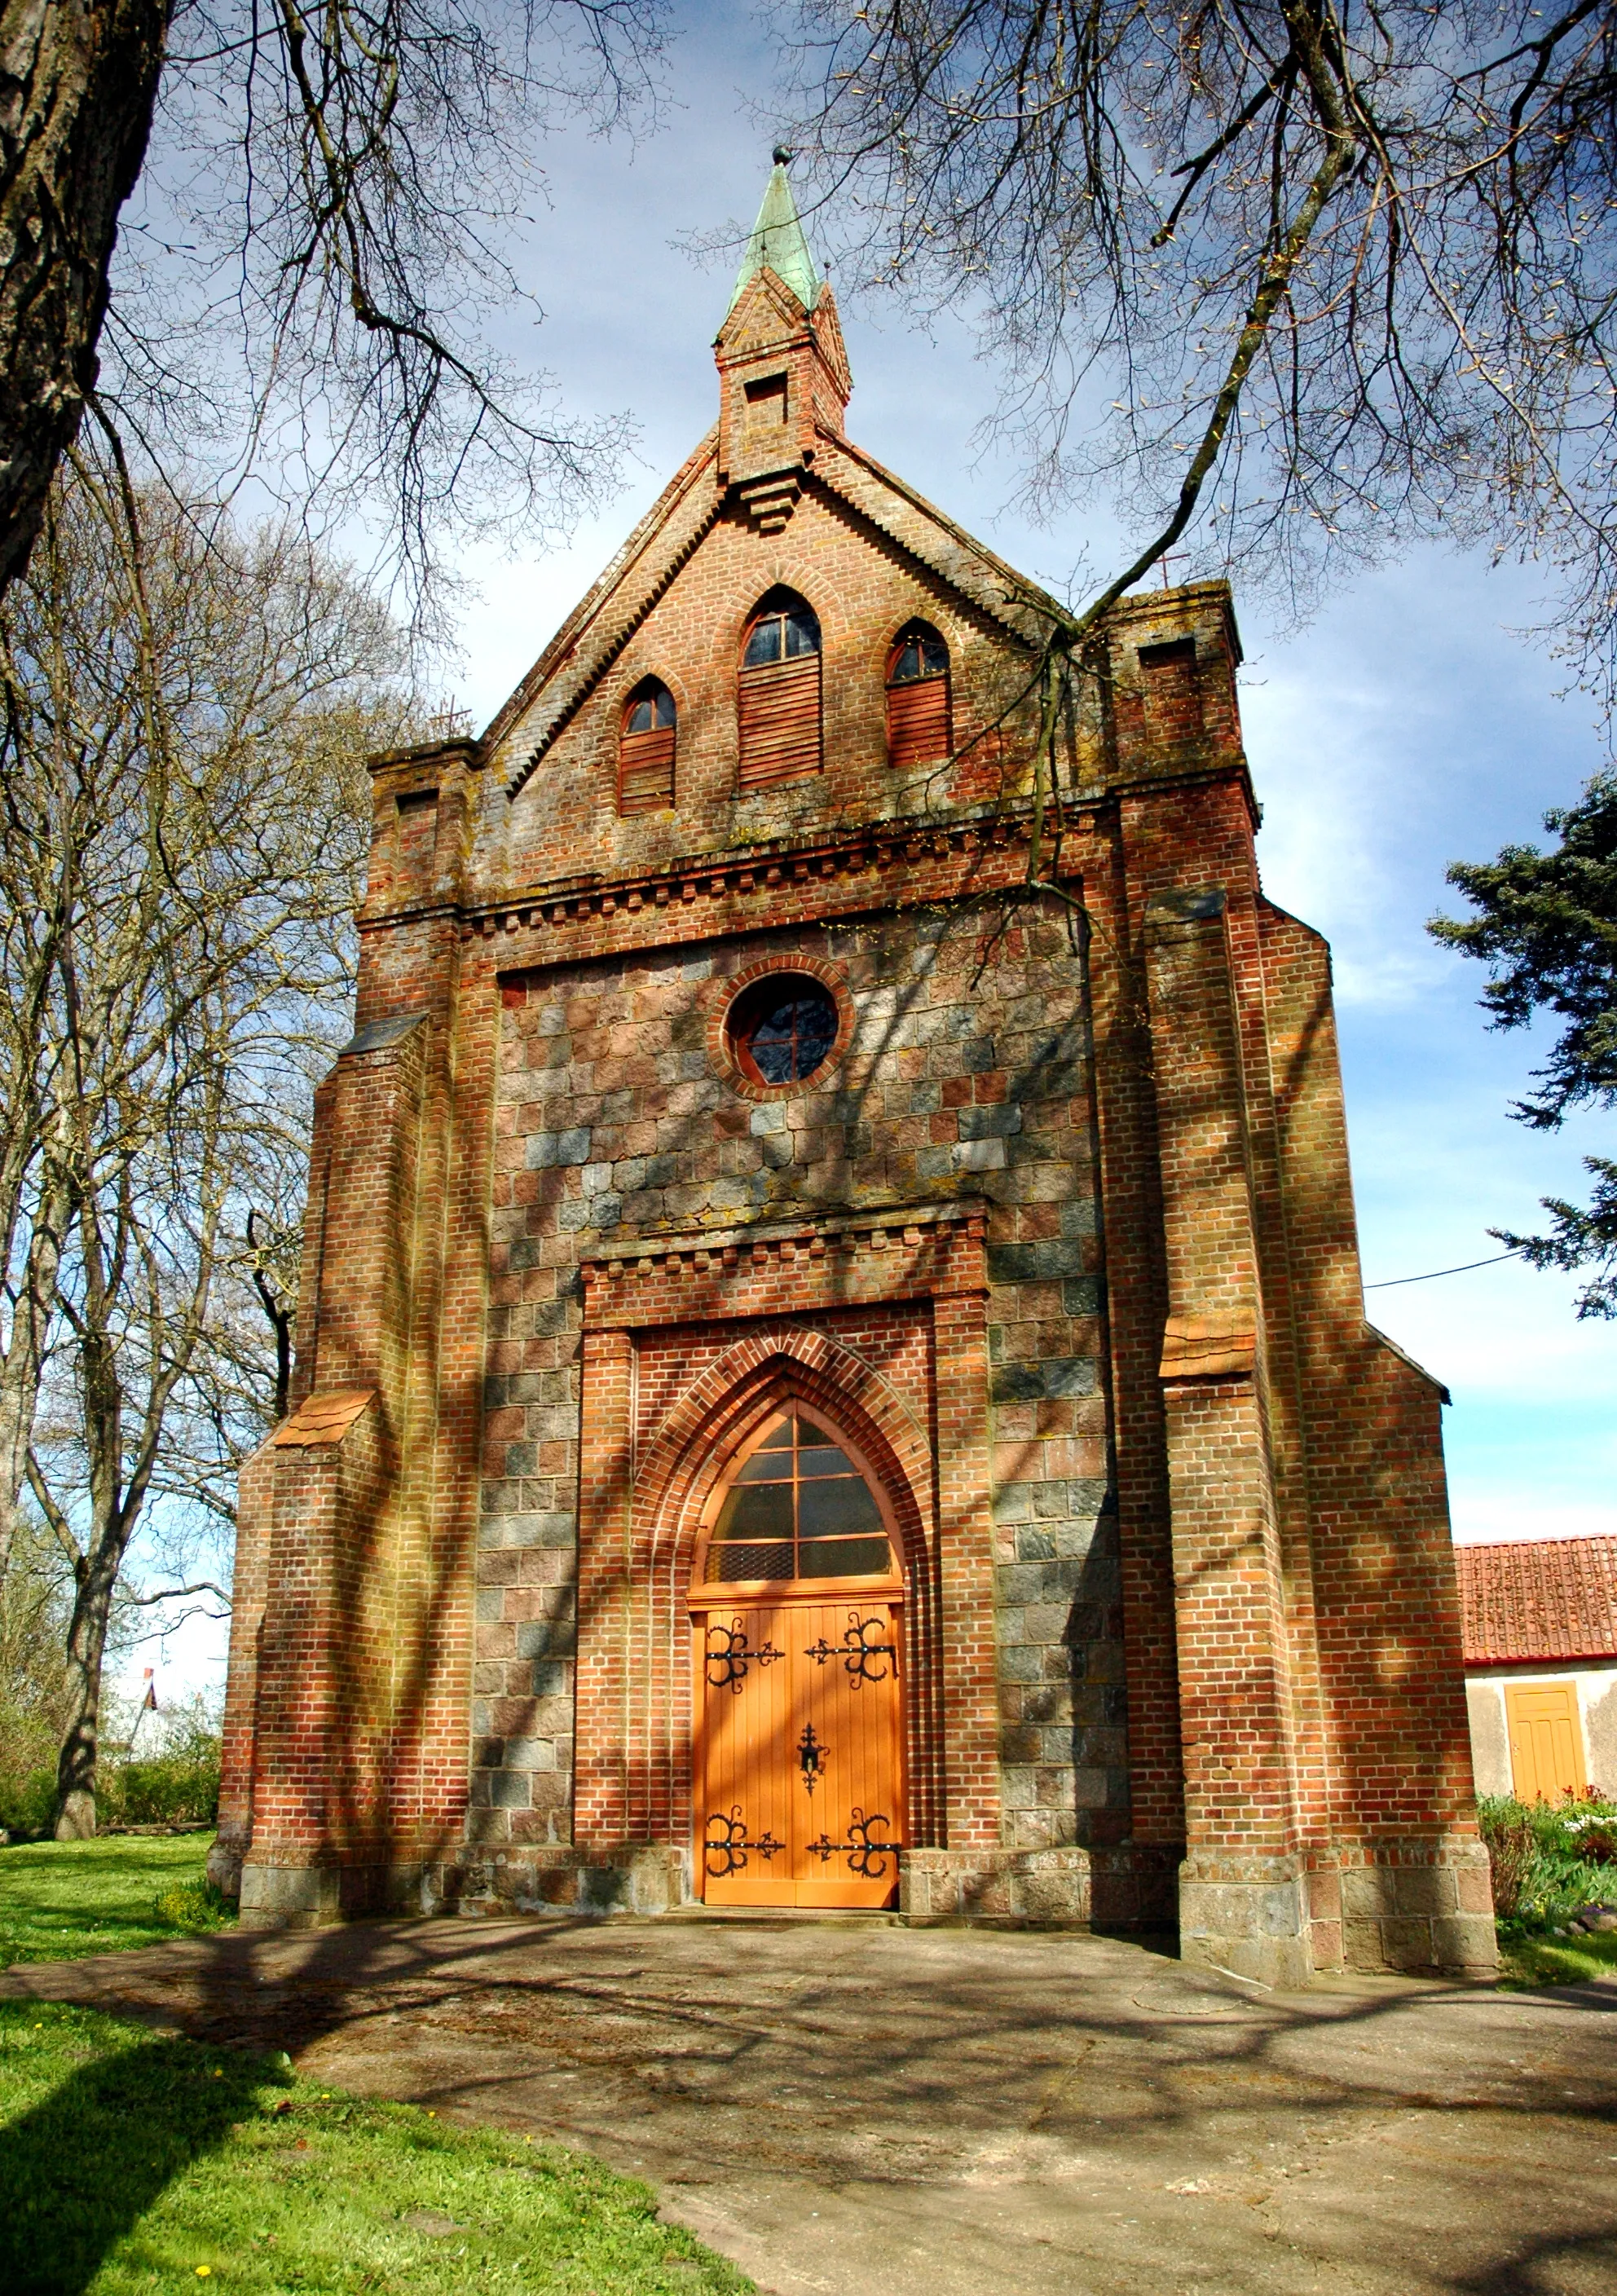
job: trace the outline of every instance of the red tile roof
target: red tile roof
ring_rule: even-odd
[[[1465,1663],[1469,1667],[1533,1660],[1606,1659],[1617,1656],[1617,1537],[1576,1538],[1456,1546],[1462,1603]]]

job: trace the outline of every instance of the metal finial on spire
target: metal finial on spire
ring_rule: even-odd
[[[792,155],[787,146],[776,146],[775,165],[744,254],[727,309],[733,309],[746,284],[765,266],[772,270],[793,292],[807,309],[812,309],[820,283],[784,168]]]

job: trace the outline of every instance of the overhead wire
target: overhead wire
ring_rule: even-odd
[[[1401,1285],[1428,1281],[1498,1263],[1503,1260],[1522,1256],[1519,1250],[1512,1250],[1478,1261],[1441,1270],[1399,1279],[1388,1279],[1362,1286],[1365,1291],[1398,1287]]]

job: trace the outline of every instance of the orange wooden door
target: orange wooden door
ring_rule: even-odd
[[[695,1622],[697,1674],[696,1851],[702,1893],[710,1904],[791,1905],[796,1902],[791,1842],[792,1814],[790,1787],[792,1705],[789,1654],[793,1638],[792,1608],[784,1605],[698,1613]]]
[[[807,1906],[882,1906],[893,1900],[898,1879],[898,1848],[903,1833],[899,1786],[899,1615],[891,1602],[851,1603],[845,1600],[800,1605],[793,1611],[793,1664],[799,1735],[793,1749],[798,1771],[796,1903]]]
[[[895,1899],[903,1825],[899,1607],[890,1601],[841,1599],[710,1611],[697,1614],[697,1863],[701,1892],[710,1904],[882,1907]]]
[[[1507,1684],[1506,1690],[1506,1718],[1514,1791],[1521,1800],[1555,1800],[1564,1792],[1583,1792],[1588,1782],[1575,1683],[1566,1681],[1535,1685]]]

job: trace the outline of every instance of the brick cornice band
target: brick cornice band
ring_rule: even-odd
[[[680,1239],[649,1239],[580,1261],[586,1327],[631,1328],[708,1317],[804,1312],[864,1300],[929,1298],[987,1289],[984,1210],[913,1205],[887,1214],[832,1216],[762,1233],[743,1229]]]

